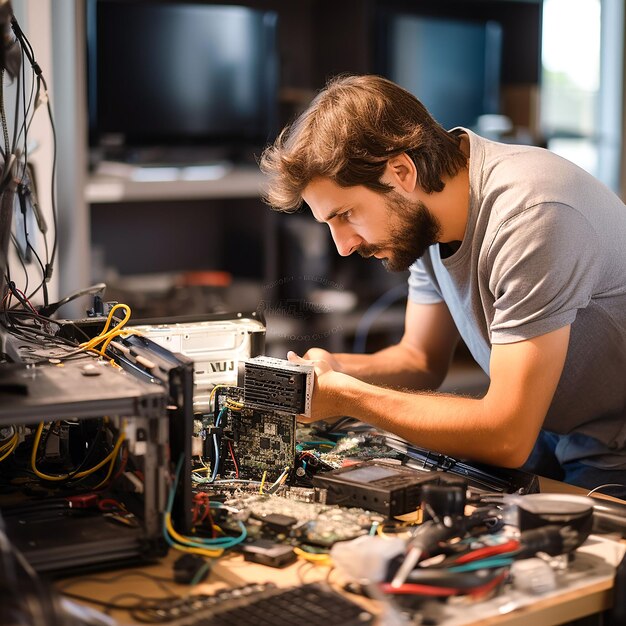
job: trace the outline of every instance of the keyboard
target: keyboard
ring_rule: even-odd
[[[284,588],[273,587],[216,605],[208,611],[198,611],[176,622],[177,626],[291,626],[302,624],[309,626],[365,626],[373,623],[374,615],[353,601],[327,586],[317,583],[312,583],[296,587]]]

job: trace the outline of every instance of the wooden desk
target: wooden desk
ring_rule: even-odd
[[[447,626],[552,626],[603,612],[612,607],[614,568],[623,558],[625,547],[624,542],[592,537],[589,545],[584,546],[577,560],[580,570],[571,568],[572,578],[566,586],[542,596],[530,596],[512,592],[485,601],[466,604],[461,597],[445,604],[445,619],[441,623]],[[193,593],[211,594],[226,587],[235,587],[250,583],[271,582],[283,587],[328,580],[337,588],[347,581],[338,572],[303,560],[279,570],[244,561],[242,556],[234,553],[228,554],[217,561],[207,581],[192,588],[171,582],[174,562],[182,553],[172,550],[162,562],[156,565],[59,581],[58,586],[73,593],[105,601],[126,602],[133,600],[131,594],[148,598],[162,597],[168,593],[183,596]],[[563,485],[555,481],[541,480],[542,489],[547,492],[586,494],[582,489]],[[350,597],[376,613],[379,609],[372,602],[362,598]],[[128,613],[121,611],[112,611],[111,615],[123,623],[129,623]],[[149,580],[145,575],[155,576],[160,580]],[[605,544],[598,551],[598,543]]]

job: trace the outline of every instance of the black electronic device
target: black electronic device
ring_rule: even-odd
[[[314,369],[312,365],[295,363],[286,360],[264,356],[259,356],[241,361],[238,374],[238,385],[243,388],[243,395],[246,405],[255,408],[297,414],[310,415],[314,380]]]
[[[439,472],[462,477],[466,480],[470,489],[474,492],[481,494],[496,493],[500,494],[513,493],[521,495],[539,492],[539,481],[536,475],[517,469],[503,468],[460,459],[418,447],[389,433],[385,438],[385,443],[391,448],[403,454],[407,466],[418,470]]]
[[[377,71],[414,94],[427,108],[433,117],[445,128],[460,126],[473,127],[481,115],[500,113],[499,99],[501,75],[502,26],[497,22],[490,20],[452,18],[448,15],[429,15],[417,9],[399,9],[395,7],[381,7],[378,12],[378,30]]]
[[[11,335],[9,345],[20,362],[0,364],[0,426],[5,425],[20,442],[3,463],[3,478],[0,502],[6,517],[9,534],[37,570],[57,573],[70,568],[92,569],[135,560],[150,560],[168,550],[163,537],[163,521],[172,462],[184,459],[186,471],[179,482],[170,512],[177,528],[186,533],[191,529],[191,444],[193,428],[193,361],[182,355],[173,353],[147,337],[137,335],[119,336],[110,342],[107,353],[119,367],[89,354],[79,353],[65,342],[99,334],[105,322],[104,318],[59,322],[58,344],[51,338],[46,346]],[[99,485],[102,473],[81,480],[84,468],[92,468],[123,435],[119,458],[103,487]],[[28,467],[38,420],[50,421],[37,436],[37,463],[44,477],[23,481],[22,495],[11,486]],[[59,523],[59,531],[48,534],[41,531]],[[9,449],[0,441],[4,453]]]
[[[244,556],[244,560],[262,564],[271,567],[279,568],[284,567],[296,561],[297,557],[292,546],[265,539],[259,539],[242,545],[241,550]]]
[[[168,443],[167,396],[161,385],[138,380],[108,362],[83,354],[64,361],[53,356],[46,362],[34,355],[35,362],[0,363],[0,425],[3,431],[0,503],[9,539],[37,571],[54,574],[157,559],[168,551],[162,535],[163,514],[166,503]],[[16,353],[23,352],[24,342],[20,342]]]
[[[273,138],[276,131],[277,92],[278,84],[277,16],[275,12],[234,5],[199,2],[132,0],[90,0],[87,5],[88,95],[90,144],[107,152],[105,156],[150,164],[188,164],[192,157],[198,161],[247,158]]]
[[[110,347],[116,362],[139,379],[159,383],[166,389],[168,396],[169,438],[169,457],[173,463],[181,457],[184,459],[182,477],[179,481],[173,504],[172,516],[181,532],[190,532],[192,523],[190,503],[192,498],[191,483],[191,448],[193,429],[193,420],[194,368],[193,361],[181,354],[173,353],[147,337],[136,335],[130,335],[111,342]]]
[[[402,465],[391,464],[380,461],[366,461],[328,472],[316,474],[312,480],[315,486],[328,489],[326,503],[350,507],[360,507],[385,514],[389,517],[393,517],[416,511],[420,507],[422,487],[426,484],[452,481],[456,478],[442,473],[420,472]]]
[[[339,593],[329,586],[318,583],[311,583],[295,587],[279,588],[267,585],[257,591],[252,588],[242,590],[232,597],[224,597],[207,610],[193,608],[188,612],[178,611],[172,626],[223,626],[227,624],[270,624],[274,626],[292,626],[296,624],[308,624],[312,626],[367,626],[374,622],[375,616],[347,596]]]

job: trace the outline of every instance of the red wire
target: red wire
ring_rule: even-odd
[[[103,511],[119,510],[123,510],[123,505],[115,499],[111,498],[103,498],[98,501],[98,508]]]
[[[20,294],[36,316],[39,317],[39,314],[30,302],[26,295],[21,290],[16,287],[15,286],[15,290]]]
[[[488,557],[514,551],[518,549],[520,545],[518,541],[513,539],[499,545],[489,546],[482,547],[464,554],[455,559],[454,564],[455,565],[461,564]]]
[[[504,582],[508,575],[508,569],[497,577],[493,579],[481,587],[472,589],[468,594],[474,598],[477,598],[485,595],[497,587],[503,582]]]
[[[228,441],[229,452],[235,467],[235,474],[236,478],[239,478],[239,468],[236,460],[235,457],[231,441]]]
[[[217,534],[214,525],[214,521],[211,512],[209,495],[204,492],[197,492],[194,497],[195,502],[193,512],[193,519],[192,524],[195,525],[208,520],[210,526],[212,538],[216,538]],[[198,515],[201,506],[205,507],[202,515]]]
[[[402,595],[421,595],[445,597],[449,596],[466,594],[473,596],[483,595],[495,588],[506,578],[508,572],[505,572],[481,586],[468,589],[427,585],[411,583],[406,583],[398,587],[392,587],[390,583],[385,583],[381,586],[384,593]]]
[[[390,583],[384,583],[382,586],[382,591],[387,594],[404,595],[417,595],[440,596],[446,597],[459,594],[463,591],[457,588],[433,586],[411,583],[405,583],[398,587],[392,587]]]

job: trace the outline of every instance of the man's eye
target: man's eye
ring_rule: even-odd
[[[347,210],[340,215],[341,219],[345,221],[349,220],[352,215],[352,210]]]

